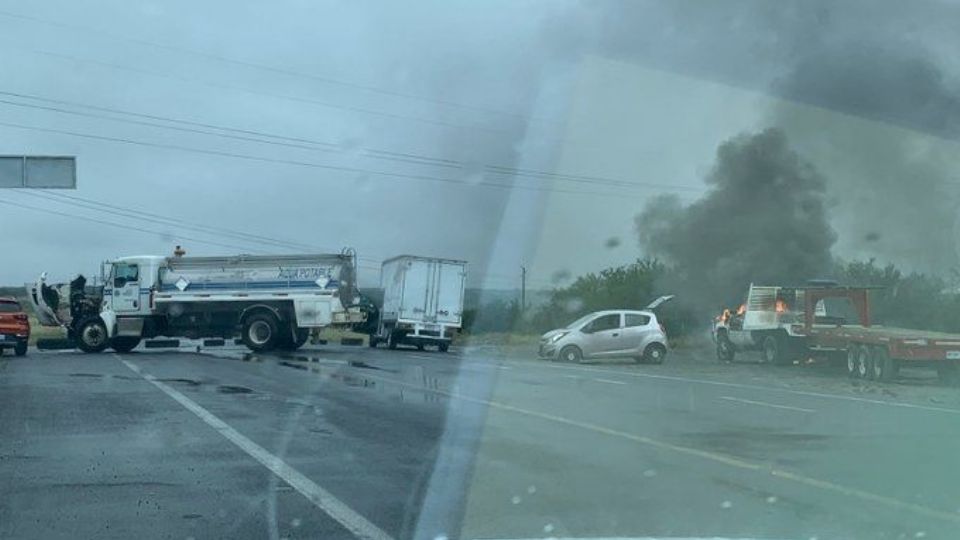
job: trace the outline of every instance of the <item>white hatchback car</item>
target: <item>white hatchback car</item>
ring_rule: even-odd
[[[575,321],[566,327],[548,332],[541,337],[539,349],[539,357],[547,359],[557,359],[569,362],[578,362],[584,359],[594,359],[618,357],[633,357],[639,362],[658,364],[663,362],[668,349],[666,333],[652,309],[673,297],[663,297],[649,306],[647,310],[610,310],[591,313]]]

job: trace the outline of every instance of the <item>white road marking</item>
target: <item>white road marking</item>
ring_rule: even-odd
[[[175,389],[159,381],[151,375],[142,371],[136,364],[115,356],[125,365],[194,414],[309,500],[316,506],[360,539],[379,540],[393,540],[391,536],[278,457],[272,454]]]
[[[578,380],[583,378],[577,375],[564,374],[562,377],[567,378],[574,379]]]
[[[960,409],[928,406],[841,395],[746,384],[707,380],[683,377],[631,372],[615,369],[607,369],[553,365],[549,364],[524,366],[533,369],[542,368],[582,371],[596,373],[607,373],[642,378],[718,386],[732,388],[778,392],[811,397],[834,399],[912,409],[946,413],[960,415]],[[529,364],[533,362],[523,362]]]
[[[607,384],[622,385],[626,385],[627,383],[623,381],[611,380],[610,379],[594,378],[593,381]]]
[[[919,515],[956,523],[960,523],[960,512],[938,509],[850,487],[786,470],[773,468],[768,463],[756,462],[707,450],[672,443],[642,435],[587,422],[575,420],[557,415],[519,407],[496,401],[468,396],[460,393],[455,389],[451,391],[425,388],[421,386],[370,374],[368,378],[377,379],[412,388],[419,391],[436,393],[450,398],[485,405],[492,408],[540,419],[628,440],[654,448],[720,463],[732,467],[769,475],[804,485],[891,507],[910,511]]]
[[[513,368],[509,366],[500,365],[499,364],[498,369],[505,370],[513,370]]]
[[[745,399],[728,396],[722,396],[718,399],[735,402],[753,405],[762,406],[780,409],[796,411],[808,413],[812,413],[816,412],[815,410],[790,406],[774,404],[760,401],[756,401]]]

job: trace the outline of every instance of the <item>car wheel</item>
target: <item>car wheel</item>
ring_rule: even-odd
[[[130,337],[123,336],[119,337],[116,337],[111,340],[111,348],[116,352],[120,354],[125,354],[129,353],[138,346],[141,340],[139,337]]]
[[[576,363],[581,362],[583,358],[582,352],[577,346],[570,345],[563,348],[560,352],[558,358],[566,362],[572,363]]]
[[[78,333],[77,345],[80,350],[87,353],[98,353],[104,351],[109,345],[109,340],[106,327],[99,316],[93,316],[82,322],[78,328]]]
[[[264,313],[256,313],[246,318],[243,325],[242,339],[245,345],[254,352],[262,352],[270,350],[274,348],[278,341],[278,335],[279,323],[275,315]]]
[[[663,364],[666,354],[666,348],[661,344],[655,343],[647,346],[644,352],[643,358],[645,363],[654,364]]]
[[[28,348],[28,342],[20,342],[15,346],[14,351],[16,356],[22,356],[26,355]]]

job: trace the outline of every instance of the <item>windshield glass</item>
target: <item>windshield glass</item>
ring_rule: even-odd
[[[574,330],[579,328],[591,320],[597,315],[594,314],[588,314],[576,320],[564,327],[566,329]]]
[[[443,540],[550,539],[956,540],[960,533],[960,0],[277,0],[256,2],[220,0],[0,0],[0,297],[20,304],[0,304],[0,539],[170,538]]]
[[[22,311],[22,310],[19,304],[15,302],[4,301],[0,301],[0,313],[14,313]]]

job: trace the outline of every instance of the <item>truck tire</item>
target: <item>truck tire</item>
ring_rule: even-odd
[[[848,377],[853,378],[858,378],[858,347],[854,344],[849,344],[847,348],[847,362],[846,364]]]
[[[773,335],[766,335],[761,344],[761,362],[769,364],[779,364],[782,362],[783,352],[782,341]]]
[[[394,331],[388,331],[387,341],[387,345],[388,349],[393,350],[397,349],[398,341],[398,334]]]
[[[722,332],[717,335],[716,353],[718,361],[726,363],[733,363],[736,353],[734,346],[726,332]]]
[[[299,328],[295,330],[295,339],[291,334],[294,330],[288,328],[282,332],[282,336],[278,334],[276,348],[285,351],[295,351],[302,347],[306,343],[309,338],[309,330]]]
[[[271,350],[276,346],[279,336],[279,322],[276,317],[272,314],[261,312],[252,314],[245,319],[242,328],[242,341],[251,350],[257,352],[262,352]]]
[[[873,369],[873,357],[869,347],[865,345],[854,345],[854,349],[856,352],[856,360],[857,377],[866,380],[872,380],[874,376]]]
[[[77,327],[77,347],[82,351],[86,353],[98,353],[104,351],[109,345],[109,341],[107,330],[105,325],[99,316],[92,316],[82,321]]]
[[[110,347],[116,352],[120,354],[125,354],[129,353],[140,344],[141,338],[137,337],[123,336],[116,337],[111,340]]]
[[[449,348],[449,343],[445,342],[441,342],[438,346],[439,353],[440,352],[444,353],[448,352]]]
[[[378,344],[378,339],[375,334],[370,334],[368,338],[368,346],[371,348],[376,348]]]
[[[883,346],[878,346],[873,348],[873,372],[875,380],[886,382],[893,380],[896,375],[897,370],[895,366],[895,362],[890,356],[887,347]]]
[[[25,341],[21,342],[18,342],[15,347],[14,350],[15,355],[21,357],[27,354],[28,347],[28,343]]]

